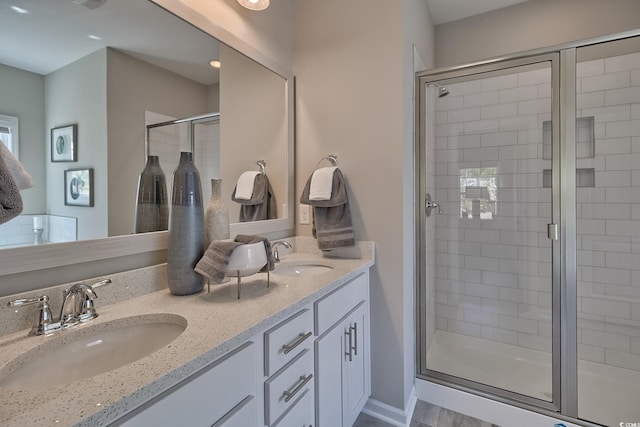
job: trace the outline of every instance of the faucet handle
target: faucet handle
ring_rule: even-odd
[[[83,283],[74,284],[67,292],[72,293],[76,295],[75,306],[75,312],[79,321],[84,322],[96,318],[98,315],[93,300],[98,297],[94,290],[96,288],[111,283],[111,279],[105,279],[92,285],[88,285]]]
[[[8,302],[7,307],[20,307],[28,305],[38,304],[38,311],[33,324],[29,335],[42,335],[47,333],[56,328],[50,308],[49,301],[49,297],[46,295],[42,295],[37,297],[12,300]]]

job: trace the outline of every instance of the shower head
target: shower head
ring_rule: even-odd
[[[444,86],[443,86],[436,82],[430,82],[427,84],[431,84],[437,87],[438,89],[438,97],[440,98],[448,95],[449,94],[449,90]]]

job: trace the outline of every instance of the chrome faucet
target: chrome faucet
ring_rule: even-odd
[[[274,262],[280,262],[280,256],[278,250],[278,246],[283,246],[288,249],[292,247],[290,243],[286,241],[278,241],[272,244],[272,253]]]
[[[46,334],[72,326],[78,323],[90,321],[98,316],[93,301],[97,297],[94,288],[111,283],[111,279],[106,279],[91,285],[80,283],[75,284],[63,291],[63,300],[58,320],[55,320],[52,315],[49,303],[49,297],[46,295],[30,298],[12,300],[7,303],[8,307],[19,307],[27,305],[37,304],[38,315],[36,317],[29,335],[41,335]]]

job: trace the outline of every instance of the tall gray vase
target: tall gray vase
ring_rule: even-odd
[[[228,210],[222,198],[222,179],[211,179],[211,197],[205,210],[206,248],[212,241],[226,239],[230,238],[229,219]]]
[[[170,215],[168,238],[168,249],[167,272],[169,289],[173,295],[188,295],[202,291],[204,284],[204,280],[202,276],[194,271],[194,267],[203,255],[205,234],[204,219],[204,212],[200,176],[198,171],[193,162],[193,156],[191,152],[181,152],[180,161],[174,173],[171,210]]]
[[[168,226],[168,220],[169,214],[167,188],[165,175],[159,163],[159,157],[150,155],[144,168],[139,177],[138,185],[137,200],[135,215],[135,233],[139,233],[166,230]]]

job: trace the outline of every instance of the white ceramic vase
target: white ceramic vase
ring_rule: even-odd
[[[222,198],[222,179],[211,179],[211,197],[205,210],[205,226],[206,240],[205,238],[206,248],[213,240],[221,240],[230,238],[229,219],[228,210]]]

